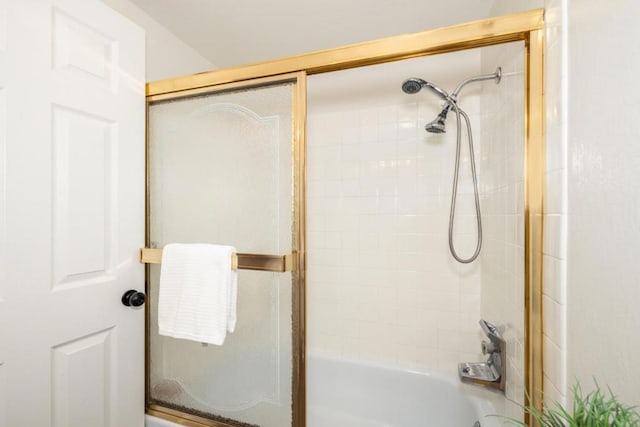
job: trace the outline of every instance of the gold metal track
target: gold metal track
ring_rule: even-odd
[[[340,70],[422,56],[461,50],[472,48],[525,39],[531,31],[544,29],[543,8],[509,15],[496,17],[416,33],[397,36],[316,52],[219,70],[152,82],[147,84],[147,97],[262,77],[301,71],[311,74]]]
[[[237,269],[278,272],[295,271],[295,254],[279,255],[252,254],[244,253],[234,253],[232,256],[232,268]],[[162,260],[162,254],[163,250],[159,248],[142,248],[140,251],[140,262],[147,264],[160,264]]]

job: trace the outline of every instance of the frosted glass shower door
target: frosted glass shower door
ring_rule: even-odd
[[[239,253],[279,255],[300,253],[298,210],[300,200],[295,195],[299,170],[296,124],[300,119],[295,114],[298,89],[295,77],[266,85],[226,89],[177,99],[153,101],[149,103],[148,194],[149,202],[148,245],[159,248],[169,243],[214,243],[234,246]],[[301,346],[292,334],[301,330],[297,287],[301,286],[299,273],[238,270],[237,326],[221,347],[157,335],[159,265],[150,265],[149,277],[148,408],[163,410],[170,415],[191,414],[216,426],[252,426],[277,427],[290,426],[294,423],[292,389],[300,387],[294,374],[302,362],[296,353]]]

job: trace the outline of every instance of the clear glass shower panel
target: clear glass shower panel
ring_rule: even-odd
[[[292,98],[293,84],[288,83],[153,103],[149,108],[149,220],[150,244],[159,248],[169,243],[214,243],[234,246],[239,253],[272,254],[288,254],[292,253],[293,215],[293,125]],[[291,426],[292,387],[292,274],[238,270],[237,330],[227,336],[223,346],[210,345],[158,335],[157,321],[159,265],[151,265],[149,290],[149,399],[151,403],[234,425],[258,425],[266,427]]]

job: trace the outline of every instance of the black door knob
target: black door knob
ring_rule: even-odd
[[[146,301],[146,297],[144,293],[132,289],[125,292],[122,297],[121,301],[122,301],[123,305],[133,307],[138,307],[143,305]]]

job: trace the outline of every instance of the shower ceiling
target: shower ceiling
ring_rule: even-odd
[[[420,31],[488,17],[492,1],[449,0],[445,1],[419,0],[282,0],[268,1],[246,0],[130,0],[213,63],[220,67],[226,67],[330,48],[384,37]],[[108,4],[117,0],[102,0]]]

